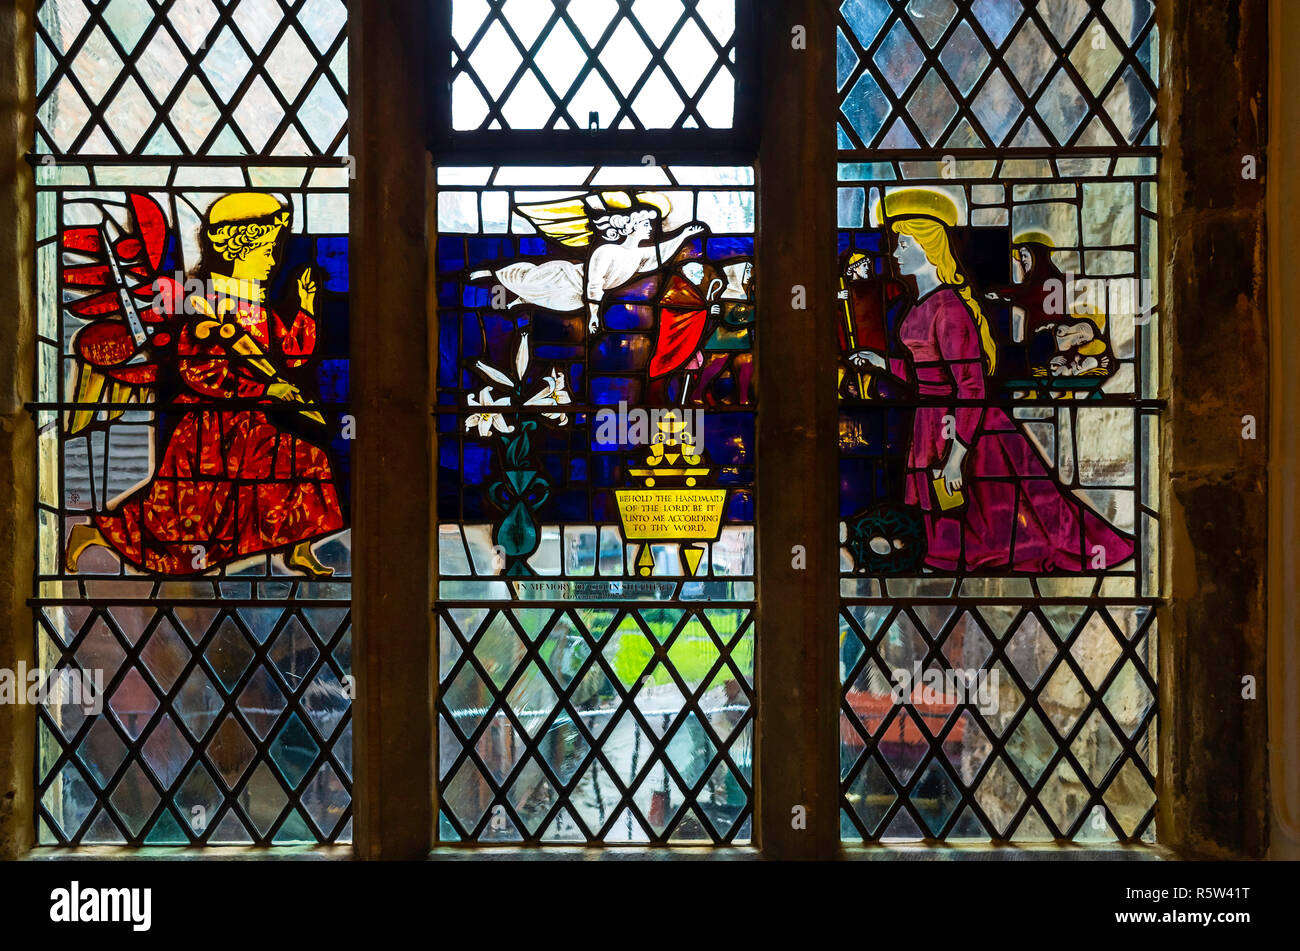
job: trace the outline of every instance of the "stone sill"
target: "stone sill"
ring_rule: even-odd
[[[1171,851],[1153,846],[1089,846],[1046,844],[1026,846],[1002,846],[978,843],[969,845],[941,844],[846,846],[834,856],[833,861],[1158,861],[1178,858]],[[432,861],[545,861],[549,860],[586,861],[760,861],[765,858],[756,847],[605,848],[601,849],[550,847],[480,846],[468,848],[446,847],[436,848],[429,854]]]
[[[965,844],[851,846],[841,849],[835,860],[844,861],[1152,861],[1176,860],[1179,856],[1159,846],[1091,846],[1047,844],[1014,846],[1014,845]],[[599,848],[482,846],[469,848],[441,847],[431,850],[428,861],[486,861],[760,861],[764,858],[756,847]],[[249,847],[175,848],[130,848],[101,846],[73,849],[43,847],[31,851],[21,860],[42,862],[155,861],[354,861],[351,846],[253,848]]]
[[[846,846],[841,853],[841,859],[852,861],[1079,861],[1087,862],[1106,861],[1158,861],[1175,860],[1180,857],[1170,850],[1156,845],[1107,845],[1103,846],[1053,843],[1009,845],[994,845],[986,843],[918,845],[901,844],[873,846]]]
[[[93,846],[78,848],[43,847],[32,849],[19,861],[47,862],[150,861],[350,861],[354,859],[352,847],[348,845],[320,846],[249,847],[245,846],[190,848],[158,847],[133,848],[114,846]]]

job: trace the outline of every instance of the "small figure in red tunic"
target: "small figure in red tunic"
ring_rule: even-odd
[[[265,287],[278,267],[290,214],[272,195],[241,193],[223,197],[210,208],[203,229],[204,258],[196,275],[205,285],[205,294],[190,296],[168,322],[174,337],[175,372],[181,389],[174,401],[185,411],[169,438],[151,480],[71,531],[66,552],[67,569],[75,573],[81,554],[94,545],[108,546],[137,569],[169,575],[197,574],[252,556],[282,552],[285,566],[314,578],[333,574],[312,554],[312,543],[345,528],[329,460],[323,448],[299,434],[324,424],[294,380],[294,371],[307,365],[316,347],[316,285],[309,268],[297,278],[297,312],[283,314],[265,303]],[[286,412],[305,421],[289,430]]]

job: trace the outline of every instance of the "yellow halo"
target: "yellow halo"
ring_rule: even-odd
[[[627,210],[637,203],[644,204],[654,208],[665,218],[672,209],[671,200],[664,194],[656,192],[641,192],[633,196],[623,190],[615,192],[603,192],[588,199],[588,203],[596,213],[613,210]]]
[[[877,198],[873,214],[874,220],[883,224],[886,220],[920,216],[936,219],[948,227],[955,227],[960,219],[959,211],[956,203],[950,195],[933,189],[918,187],[909,187],[887,192],[883,199],[883,214],[881,200]]]
[[[1055,248],[1055,241],[1051,236],[1041,231],[1025,231],[1013,237],[1012,245],[1021,245],[1029,243],[1038,243],[1050,248]]]
[[[209,223],[214,226],[252,221],[283,212],[284,207],[279,200],[268,194],[256,192],[240,192],[224,196],[212,205],[208,213]]]

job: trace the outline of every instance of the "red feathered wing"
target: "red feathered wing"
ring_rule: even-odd
[[[67,418],[68,432],[75,434],[97,422],[107,423],[123,415],[122,403],[146,402],[153,396],[149,390],[158,380],[158,353],[171,344],[170,308],[152,305],[154,300],[170,303],[184,298],[174,279],[160,277],[169,235],[164,212],[148,195],[132,194],[130,200],[134,231],[109,240],[110,228],[84,225],[63,230],[60,236],[63,287],[83,295],[63,304],[70,315],[88,323],[73,336],[71,347],[78,359],[71,396],[80,405]],[[140,340],[125,311],[123,290],[137,314],[145,338]],[[109,404],[103,410],[95,404]]]

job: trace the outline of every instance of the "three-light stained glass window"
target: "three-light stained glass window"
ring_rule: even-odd
[[[840,629],[841,832],[844,840],[1142,841],[1154,836],[1159,503],[1156,35],[1152,0],[843,0],[836,29],[839,300],[817,327],[839,337]],[[448,6],[447,136],[513,135],[510,156],[439,154],[436,185],[437,765],[439,843],[743,844],[753,838],[756,608],[756,176],[753,164],[690,158],[691,146],[742,127],[746,32],[729,0],[454,0]],[[346,4],[338,0],[42,0],[37,4],[38,570],[33,593],[38,661],[63,685],[38,712],[37,825],[41,844],[279,844],[351,839],[350,472]],[[591,131],[617,136],[672,134],[674,158],[555,155],[546,137]]]

